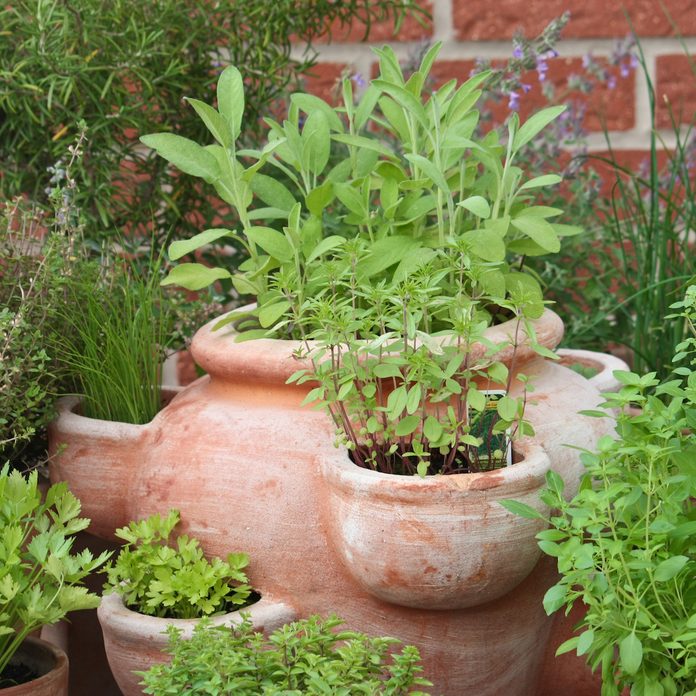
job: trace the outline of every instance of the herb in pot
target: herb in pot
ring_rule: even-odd
[[[503,346],[493,346],[472,361],[470,352],[488,326],[510,318],[513,322],[506,344],[515,350],[526,339],[542,356],[551,354],[538,344],[531,321],[542,316],[544,304],[538,281],[524,269],[524,258],[558,252],[562,236],[578,233],[577,228],[552,222],[563,211],[535,203],[538,191],[561,180],[554,174],[527,179],[515,163],[519,152],[565,108],[544,109],[522,124],[514,113],[504,142],[494,130],[480,138],[475,134],[479,115],[475,107],[488,74],[479,74],[459,86],[452,80],[430,94],[423,89],[440,48],[437,44],[425,54],[419,69],[406,80],[391,48],[379,49],[380,74],[355,105],[350,79],[343,82],[343,105],[335,109],[313,95],[293,94],[287,119],[281,124],[269,119],[270,139],[263,151],[238,150],[244,92],[242,77],[235,68],[225,69],[218,84],[218,109],[190,99],[217,143],[206,146],[167,132],[141,138],[183,171],[211,182],[220,196],[237,210],[242,230],[210,229],[170,247],[173,260],[225,237],[238,241],[250,255],[237,272],[185,262],[174,268],[166,280],[195,290],[224,277],[231,279],[239,293],[255,295],[258,305],[232,313],[219,324],[237,320],[240,340],[267,337],[303,339],[314,368],[295,375],[296,381],[319,380],[311,398],[328,407],[339,429],[339,440],[348,446],[357,464],[395,473],[451,473],[496,467],[508,462],[509,434],[530,434],[531,428],[523,419],[525,397],[510,396],[514,372],[494,357]],[[485,393],[491,389],[505,392],[493,401]],[[280,172],[288,185],[261,171]],[[256,222],[282,225],[282,231]]]
[[[0,686],[7,686],[3,682],[3,674],[18,649],[27,636],[43,626],[51,625],[63,619],[69,611],[96,608],[101,599],[81,585],[83,579],[106,561],[110,554],[106,551],[95,558],[88,549],[75,554],[71,553],[74,535],[88,527],[90,520],[78,517],[81,508],[80,503],[68,490],[65,483],[54,484],[42,498],[36,470],[25,476],[16,471],[11,471],[6,463],[0,470],[0,610]]]
[[[628,686],[633,694],[660,694],[664,696],[694,696],[696,677],[696,445],[696,285],[690,286],[684,300],[671,306],[680,312],[670,317],[684,324],[688,337],[677,346],[673,379],[660,382],[653,371],[644,375],[619,371],[614,373],[623,386],[618,394],[607,394],[606,408],[617,410],[617,438],[600,438],[597,451],[582,454],[587,474],[579,493],[569,502],[564,498],[561,478],[553,472],[548,474],[548,488],[541,497],[556,512],[549,520],[550,528],[537,534],[542,551],[557,558],[561,580],[547,591],[543,602],[548,614],[581,601],[588,609],[578,628],[579,634],[560,646],[558,654],[575,649],[578,655],[585,655],[592,668],[602,667],[602,696],[617,696]],[[539,512],[514,501],[506,501],[505,507],[526,517],[541,517]]]
[[[398,641],[392,638],[372,638],[360,633],[335,630],[343,623],[337,617],[313,617],[282,626],[267,638],[256,632],[248,619],[235,627],[213,626],[204,619],[195,628],[191,639],[185,641],[176,627],[168,626],[171,663],[155,665],[142,674],[145,694],[186,693],[195,684],[195,693],[215,695],[225,693],[246,696],[261,694],[333,694],[337,696],[353,694],[404,696],[428,696],[414,687],[429,686],[430,682],[420,676],[423,670],[418,650],[413,646],[404,646],[400,653],[393,650]]]
[[[126,542],[115,561],[106,568],[108,579],[104,589],[119,594],[129,609],[148,615],[164,618],[191,619],[232,611],[247,605],[253,596],[243,569],[248,565],[248,555],[241,553],[230,553],[225,560],[218,558],[206,559],[198,541],[185,535],[178,536],[173,542],[170,538],[180,519],[178,511],[172,509],[165,518],[156,514],[144,520],[131,522],[128,526],[117,530],[115,535]]]

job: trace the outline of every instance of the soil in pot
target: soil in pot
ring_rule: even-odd
[[[0,676],[0,693],[9,695],[38,696],[67,696],[68,676],[67,658],[65,653],[46,642],[37,638],[30,637],[24,641]]]
[[[23,663],[19,662],[15,664],[11,662],[7,667],[0,675],[0,689],[6,688],[29,682],[43,675],[37,670]]]

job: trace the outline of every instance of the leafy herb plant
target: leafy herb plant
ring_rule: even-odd
[[[534,202],[540,190],[561,181],[553,174],[527,179],[515,163],[519,152],[564,110],[562,106],[539,112],[522,124],[515,113],[509,121],[506,143],[493,131],[480,138],[474,135],[479,115],[475,107],[488,73],[479,74],[459,87],[453,79],[429,95],[424,87],[440,48],[437,44],[426,53],[419,68],[406,80],[391,48],[379,49],[380,73],[355,105],[350,79],[343,82],[343,105],[336,109],[310,94],[293,94],[287,119],[281,124],[269,119],[270,139],[263,151],[239,150],[235,144],[241,132],[244,90],[242,76],[233,66],[224,71],[218,84],[218,110],[198,100],[189,100],[217,143],[205,146],[169,133],[144,136],[142,140],[183,171],[212,183],[220,196],[238,211],[240,231],[215,228],[171,245],[170,258],[177,259],[221,238],[236,239],[250,255],[235,274],[224,268],[184,262],[173,269],[167,281],[193,289],[230,277],[239,293],[255,295],[258,306],[230,314],[225,321],[238,320],[239,340],[271,336],[301,339],[314,367],[294,375],[297,381],[319,380],[309,397],[328,407],[356,463],[392,473],[458,472],[499,465],[507,460],[507,431],[532,432],[523,419],[524,398],[510,397],[511,371],[495,358],[496,346],[472,362],[469,353],[490,323],[513,318],[508,346],[527,339],[541,354],[530,320],[542,315],[543,301],[539,282],[524,269],[524,257],[559,251],[561,237],[580,230],[551,221],[563,212]],[[490,405],[483,391],[493,385],[505,393],[492,404],[496,419],[482,418]],[[261,171],[281,172],[288,186]],[[282,225],[282,232],[257,221]]]
[[[43,498],[39,488],[37,471],[33,471],[26,477],[15,471],[10,471],[7,464],[0,469],[0,610],[0,675],[25,638],[40,627],[58,622],[70,611],[98,607],[100,598],[81,585],[81,581],[105,562],[110,554],[106,552],[95,558],[88,549],[76,554],[71,553],[74,534],[87,528],[90,520],[78,517],[81,503],[67,490],[67,485],[62,483],[51,486]],[[6,686],[0,676],[0,687]]]
[[[294,694],[346,696],[353,695],[428,696],[414,687],[429,686],[430,682],[423,678],[419,652],[414,646],[405,646],[399,653],[392,650],[399,641],[392,638],[372,638],[360,633],[336,630],[343,622],[336,617],[312,617],[280,627],[267,638],[261,633],[255,633],[249,619],[236,627],[214,626],[203,620],[197,625],[190,640],[183,640],[174,626],[168,627],[171,664],[158,664],[142,674],[145,694],[208,694],[233,693],[238,696]]]
[[[243,569],[248,565],[248,555],[241,553],[230,553],[225,560],[216,557],[210,560],[206,559],[198,541],[185,535],[169,540],[180,519],[178,511],[172,509],[164,519],[156,514],[144,520],[131,522],[128,526],[117,530],[115,535],[126,542],[115,561],[106,568],[108,579],[104,590],[120,594],[127,608],[144,614],[165,618],[190,619],[232,611],[248,604],[251,592]]]
[[[598,451],[582,453],[587,474],[579,493],[569,502],[563,497],[563,482],[551,471],[543,500],[558,512],[550,517],[550,528],[538,534],[541,550],[557,559],[562,579],[545,594],[544,605],[548,614],[581,600],[588,610],[578,628],[581,632],[558,648],[560,653],[575,649],[578,655],[585,655],[593,669],[602,666],[602,696],[617,696],[629,685],[632,695],[693,696],[696,690],[696,497],[696,285],[690,287],[683,301],[673,306],[679,313],[671,318],[685,327],[689,336],[678,346],[673,379],[660,382],[653,371],[642,376],[629,372],[614,372],[624,386],[619,393],[609,395],[604,407],[618,409],[617,438],[605,437],[598,442]],[[509,500],[505,506],[527,517],[539,517],[539,512]],[[632,415],[626,409],[638,406],[641,413]]]

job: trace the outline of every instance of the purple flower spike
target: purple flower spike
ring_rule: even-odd
[[[508,93],[509,100],[508,101],[508,108],[513,111],[518,111],[520,104],[520,96],[518,92],[513,90]]]
[[[518,45],[516,45],[513,50],[512,56],[516,59],[521,59],[524,57],[524,53],[522,47]]]
[[[364,89],[367,85],[365,78],[361,74],[357,72],[351,75],[351,79],[355,85],[359,89]]]
[[[536,68],[538,76],[539,81],[543,83],[546,79],[548,70],[548,65],[545,59],[540,57],[538,60]]]

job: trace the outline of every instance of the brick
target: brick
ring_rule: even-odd
[[[373,43],[415,41],[427,39],[433,35],[433,28],[432,21],[426,16],[419,15],[418,18],[410,14],[404,19],[396,35],[394,29],[394,21],[391,19],[373,22],[370,26],[368,40]],[[354,21],[349,24],[341,26],[338,22],[334,22],[330,29],[330,35],[321,37],[313,42],[317,44],[324,43],[334,43],[357,42],[365,40],[367,27],[364,22]],[[432,0],[419,0],[415,3],[431,16],[433,8]]]
[[[583,73],[581,58],[556,58],[548,61],[549,70],[546,78],[556,86],[557,102],[563,103],[569,100],[587,102],[585,126],[588,131],[601,131],[603,122],[609,130],[629,130],[634,126],[635,118],[634,94],[635,76],[632,72],[626,79],[620,76],[619,68],[611,66],[608,71],[615,81],[615,86],[612,90],[605,84],[597,85],[590,94],[584,94],[577,90],[568,90],[566,86],[569,75]],[[523,81],[531,86],[529,93],[520,93],[520,117],[525,119],[533,112],[548,105],[541,88],[536,71],[530,71],[523,76]],[[432,74],[436,87],[453,77],[462,82],[468,78],[474,65],[474,61],[438,61],[433,67]],[[509,113],[507,100],[496,103],[491,101],[488,105],[496,121],[502,122]]]
[[[658,128],[672,128],[671,113],[678,124],[692,124],[696,115],[696,64],[692,66],[687,55],[667,55],[657,57],[656,84],[656,102],[657,116],[656,120]]]
[[[340,81],[344,71],[349,67],[344,63],[319,63],[312,67],[309,72],[303,76],[304,86],[306,91],[319,97],[331,104],[337,104],[340,100]]]
[[[599,194],[609,199],[613,194],[620,202],[620,192],[614,187],[618,175],[626,182],[628,182],[628,174],[620,174],[621,170],[614,167],[612,162],[630,173],[645,177],[649,176],[650,152],[646,149],[630,149],[632,150],[595,151],[590,154],[585,165],[591,167],[603,178]],[[669,152],[662,150],[657,153],[658,170],[662,170],[669,161]],[[646,138],[645,147],[650,147]]]
[[[523,3],[518,0],[453,0],[453,18],[456,37],[461,40],[488,40],[509,39],[520,29],[529,37],[536,35],[552,20],[567,10],[571,12],[571,19],[563,33],[563,38],[612,38],[626,35],[630,29],[624,14],[624,7],[630,17],[636,34],[641,37],[674,35],[672,27],[656,0],[555,0],[527,0]],[[683,35],[696,35],[696,5],[693,0],[664,0],[665,5]]]

